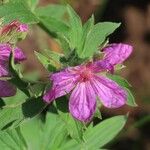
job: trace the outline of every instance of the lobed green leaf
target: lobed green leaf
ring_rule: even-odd
[[[95,126],[92,128],[91,128],[84,133],[85,145],[87,149],[94,150],[100,148],[101,148],[109,142],[121,131],[125,124],[127,120],[127,117],[125,116],[116,116],[114,117],[113,117],[109,119],[107,119],[103,121],[99,124]]]
[[[104,23],[99,23],[93,26],[93,27],[89,33],[88,33],[85,43],[84,47],[80,55],[78,56],[82,58],[87,58],[92,57],[94,53],[98,50],[99,46],[101,46],[106,39],[108,35],[109,35],[115,31],[120,25],[119,23],[103,22]]]
[[[0,18],[2,18],[3,22],[4,23],[8,23],[12,21],[13,20],[18,20],[24,23],[33,24],[38,22],[38,20],[36,16],[32,13],[24,1],[20,1],[15,0],[11,1],[3,5],[0,5]]]

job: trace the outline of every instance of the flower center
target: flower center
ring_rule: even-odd
[[[93,75],[92,71],[90,69],[86,68],[82,70],[81,69],[80,75],[80,79],[82,82],[86,82],[86,81],[90,80]]]

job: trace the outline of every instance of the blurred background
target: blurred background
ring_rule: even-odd
[[[50,4],[60,4],[69,3],[75,9],[82,19],[84,23],[94,12],[96,22],[103,21],[121,22],[122,24],[110,37],[110,43],[118,42],[117,43],[121,42],[130,44],[135,48],[130,58],[125,62],[126,68],[122,70],[121,75],[126,78],[133,86],[133,92],[135,96],[138,107],[132,108],[125,106],[120,109],[113,110],[101,109],[103,118],[105,118],[119,114],[127,114],[129,111],[129,119],[125,129],[116,139],[106,146],[106,148],[116,150],[150,150],[150,0],[40,0],[39,6],[44,6]],[[25,65],[28,71],[35,71],[40,69],[41,74],[43,77],[47,77],[47,73],[42,66],[35,57],[33,52],[34,50],[39,51],[45,48],[51,49],[55,51],[61,51],[58,44],[53,40],[45,33],[36,26],[32,27],[27,39],[19,44],[25,51],[28,57],[28,61],[25,62]]]

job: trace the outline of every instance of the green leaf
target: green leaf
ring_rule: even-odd
[[[5,101],[5,105],[8,105],[6,106],[11,105],[13,107],[14,107],[24,102],[26,102],[24,101],[28,98],[21,90],[17,89],[17,93],[13,96],[4,98],[2,99]]]
[[[131,84],[125,79],[117,75],[107,74],[107,77],[118,83],[119,85],[123,87],[130,88],[131,86]]]
[[[65,124],[66,128],[67,128],[68,132],[72,138],[79,142],[79,143],[83,141],[83,132],[84,124],[80,122],[79,121],[74,119],[68,112],[68,101],[66,97],[64,97],[60,98],[60,99],[56,101],[56,106],[58,113]],[[75,130],[72,130],[73,129]]]
[[[92,14],[92,17],[84,24],[83,28],[82,39],[79,45],[79,48],[77,50],[78,55],[80,55],[83,50],[84,46],[87,36],[93,27],[94,25],[94,17]]]
[[[13,20],[18,20],[24,23],[33,24],[33,23],[37,23],[38,21],[36,17],[29,9],[24,1],[20,1],[15,0],[11,1],[3,5],[0,5],[0,19],[1,17],[4,23],[8,23],[12,21]]]
[[[4,108],[0,110],[0,121],[1,119],[0,126],[0,130],[2,130],[7,129],[10,125],[11,127],[11,124],[15,121],[20,118],[20,114],[18,113],[22,110],[21,109],[20,107],[13,107],[15,108],[12,107],[10,108]]]
[[[42,54],[35,51],[35,55],[36,55],[38,59],[41,63],[47,70],[51,72],[53,68],[54,71],[59,67],[57,66],[59,63],[55,61],[50,58],[47,57]]]
[[[9,58],[9,70],[11,73],[12,77],[9,81],[15,85],[16,85],[16,87],[22,91],[23,91],[29,98],[30,94],[28,90],[29,83],[27,83],[27,82],[22,80],[22,74],[21,74],[19,69],[18,71],[16,64],[15,66],[14,57],[14,50],[13,48]]]
[[[39,83],[41,82],[34,84],[31,86],[30,85],[30,90],[34,97],[37,97],[42,96],[44,89],[45,91],[45,86],[47,86],[43,83]]]
[[[0,132],[0,145],[1,149],[8,150],[22,150],[27,149],[27,146],[25,140],[22,135],[19,128],[15,130],[12,130],[4,132]]]
[[[57,63],[60,62],[60,59],[63,55],[57,52],[51,50],[45,49],[44,52],[44,54],[53,60]]]
[[[82,123],[76,120],[68,113],[66,114],[60,114],[60,116],[63,120],[65,124],[68,131],[68,132],[73,139],[74,139],[79,143],[81,143],[83,140],[83,136],[82,138],[83,134],[83,127],[84,127]],[[72,130],[73,129],[75,130]]]
[[[68,34],[69,34],[68,37],[69,40],[71,45],[70,44],[71,49],[78,49],[81,39],[82,35],[82,23],[80,18],[74,10],[68,5],[67,8],[69,16],[69,20],[70,30]]]
[[[77,142],[76,140],[69,140],[69,141],[63,144],[61,148],[61,150],[82,150],[82,146],[78,143]],[[84,149],[83,148],[83,150],[84,150]]]
[[[36,117],[29,121],[27,121],[19,127],[16,129],[0,132],[0,147],[7,150],[12,150],[12,149],[16,150],[33,149],[39,150],[44,149],[42,150],[51,149],[59,149],[63,146],[61,145],[65,145],[66,141],[68,141],[67,136],[67,131],[64,124],[57,114],[51,113],[47,113],[45,122],[41,120],[40,116]]]
[[[42,16],[41,18],[41,15],[39,18],[40,22],[39,26],[40,25],[43,29],[49,33],[49,35],[53,36],[54,37],[56,36],[57,38],[57,33],[65,33],[69,30],[69,26],[62,21],[57,19],[53,17]]]
[[[58,149],[60,148],[62,143],[66,140],[67,135],[67,131],[65,127],[65,125],[62,121],[57,114],[51,113],[47,113],[46,118],[46,120],[44,124],[40,119],[41,118],[36,118],[27,123],[22,125],[21,128],[21,130],[24,136],[26,141],[27,141],[27,145],[28,149],[34,149],[39,150],[44,149],[42,150],[53,149]],[[32,135],[34,136],[31,136]]]
[[[68,32],[69,28],[70,27],[66,24],[67,23],[62,20],[64,20],[63,17],[66,11],[66,7],[62,5],[49,5],[45,7],[40,7],[35,10],[35,13],[38,17],[40,21],[39,26],[44,30],[51,36],[57,38],[55,37],[59,38],[58,34],[64,33]]]
[[[52,5],[43,6],[45,7],[40,7],[35,10],[35,14],[40,17],[47,16],[48,17],[52,17],[58,19],[62,19],[62,18],[67,10],[65,6],[61,5],[57,5],[51,4]]]
[[[23,103],[24,102],[19,103],[15,105],[13,104],[9,104],[2,107],[4,108],[0,109],[0,120],[1,118],[0,126],[0,130],[4,130],[9,128],[13,128],[17,126],[23,121],[27,119],[30,119],[42,112],[43,110],[46,106],[46,105],[41,98],[29,98],[31,99],[27,99],[27,101]],[[16,126],[12,124],[16,124],[14,123],[17,122],[16,125]]]
[[[99,23],[95,25],[94,26],[89,33],[86,39],[83,51],[82,52],[80,56],[79,54],[79,57],[84,58],[92,57],[94,53],[98,50],[99,46],[101,46],[105,40],[107,36],[114,32],[120,25],[119,23],[103,22],[104,23]]]
[[[60,45],[62,49],[65,56],[68,57],[69,53],[71,52],[70,47],[71,44],[70,43],[69,39],[63,34],[58,34],[58,40],[59,38],[58,42]]]
[[[129,89],[127,88],[125,88],[126,92],[127,90],[128,96],[126,104],[133,107],[137,107],[138,106],[135,101],[135,99],[133,95]]]
[[[113,117],[109,119],[107,119],[103,121],[99,124],[95,126],[93,127],[95,128],[90,128],[89,130],[87,129],[84,135],[84,136],[85,142],[86,140],[85,146],[87,149],[94,150],[100,148],[101,148],[106,144],[112,140],[122,129],[124,126],[126,122],[127,118],[126,116],[117,116]]]
[[[47,105],[47,104],[44,103],[41,97],[37,97],[39,98],[33,98],[29,99],[24,103],[21,105],[21,107],[24,118],[31,118],[41,113]]]
[[[102,115],[100,109],[98,108],[97,107],[94,115],[94,117],[96,117],[100,119],[102,119]]]
[[[39,0],[27,0],[28,5],[32,12],[33,11],[34,11],[39,2]]]

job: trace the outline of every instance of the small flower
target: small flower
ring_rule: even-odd
[[[115,65],[122,63],[131,53],[132,51],[132,47],[128,45],[124,44],[112,44],[102,50],[104,51],[104,56],[103,60],[97,61],[93,63],[84,64],[79,66],[74,67],[70,67],[59,72],[51,75],[50,79],[53,83],[53,84],[52,88],[48,91],[46,93],[43,98],[48,104],[57,98],[65,95],[71,92],[71,94],[69,102],[69,109],[72,115],[72,116],[81,121],[87,122],[91,119],[95,111],[96,107],[96,98],[98,98],[106,108],[116,108],[120,107],[124,105],[127,99],[127,95],[126,91],[115,82],[108,78],[103,75],[99,75],[96,73],[100,73],[106,71],[112,71]]]
[[[27,32],[28,30],[28,25],[27,24],[23,24],[16,20],[13,21],[7,25],[6,24],[3,28],[2,26],[1,33],[2,35],[7,34],[13,31],[22,32]]]
[[[0,77],[10,77],[11,75],[9,71],[9,57],[12,49],[10,45],[8,44],[0,44]],[[7,81],[4,81],[0,80],[0,97],[5,97],[15,95],[16,91],[16,88],[11,84]],[[14,49],[14,54],[15,62],[18,63],[21,61],[25,60],[26,58],[21,49],[17,48]]]

